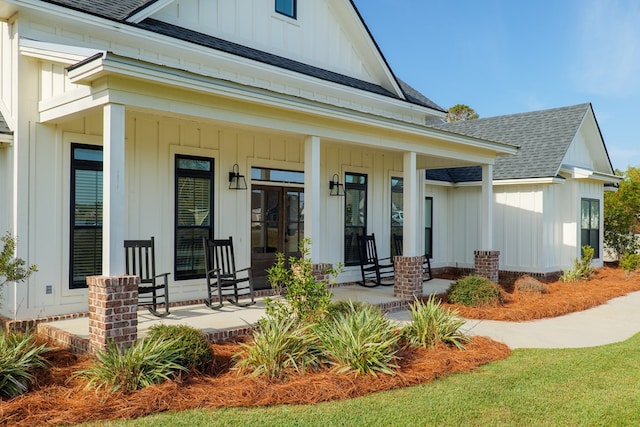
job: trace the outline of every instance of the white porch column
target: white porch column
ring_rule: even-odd
[[[403,256],[410,256],[409,257],[422,255],[422,251],[420,251],[418,234],[419,226],[419,212],[418,193],[419,195],[416,156],[416,152],[406,152],[403,161],[404,178],[403,182],[404,186],[403,199]]]
[[[321,177],[320,160],[321,156],[320,147],[320,138],[316,136],[308,136],[305,141],[304,176],[304,235],[311,240],[310,254],[309,254],[312,265],[320,263],[321,217],[320,213],[321,209],[320,203],[321,197]]]
[[[119,276],[125,273],[125,264],[123,242],[125,238],[126,214],[125,169],[125,106],[120,104],[108,104],[103,107],[103,239],[102,276]]]
[[[487,164],[482,166],[482,184],[481,207],[481,215],[482,219],[481,226],[481,250],[488,251],[493,249],[493,165]]]

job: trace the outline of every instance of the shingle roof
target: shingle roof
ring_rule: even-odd
[[[243,57],[313,77],[358,89],[398,99],[397,95],[379,85],[292,60],[215,37],[149,18],[137,24],[124,21],[130,16],[158,0],[43,0],[49,3],[69,8],[104,18],[135,26],[153,32]],[[398,82],[407,102],[444,112],[445,110],[404,82],[398,79]]]
[[[560,169],[561,163],[585,116],[591,107],[589,103],[577,105],[531,112],[449,123],[429,124],[433,127],[468,136],[516,145],[520,147],[517,154],[510,156],[497,157],[494,169],[494,180],[556,177]],[[460,182],[481,179],[480,168],[461,171],[432,170],[427,172],[427,178],[443,180],[448,175],[458,180],[448,180],[452,182]]]

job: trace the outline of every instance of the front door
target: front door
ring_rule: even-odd
[[[287,259],[291,256],[300,256],[299,245],[303,237],[304,227],[304,193],[302,188],[297,188],[278,186],[270,186],[252,185],[251,220],[251,262],[255,289],[267,289],[271,287],[267,279],[266,269],[272,266],[276,258],[276,252],[284,253]]]

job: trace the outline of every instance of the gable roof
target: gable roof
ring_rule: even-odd
[[[159,34],[239,56],[316,78],[373,93],[405,101],[409,103],[442,112],[447,111],[409,85],[394,76],[402,92],[403,98],[379,85],[273,54],[238,44],[216,37],[150,18],[137,23],[129,22],[128,18],[160,1],[158,0],[43,0],[44,2],[68,8]],[[366,26],[354,3],[349,1],[362,23]],[[369,36],[377,47],[372,35],[366,28]]]
[[[568,149],[587,113],[592,110],[590,102],[576,105],[545,110],[449,123],[430,124],[430,126],[460,134],[513,144],[521,147],[515,155],[498,157],[494,166],[494,180],[543,178],[557,177]],[[481,167],[471,167],[445,170],[427,170],[427,178],[437,180],[453,182],[481,181]]]

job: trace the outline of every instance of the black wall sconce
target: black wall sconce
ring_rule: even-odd
[[[229,172],[229,189],[234,190],[246,190],[247,188],[245,177],[239,173],[239,164],[234,164],[231,172]]]
[[[344,196],[344,188],[343,184],[339,182],[339,178],[338,174],[334,174],[332,178],[329,182],[330,196]]]

